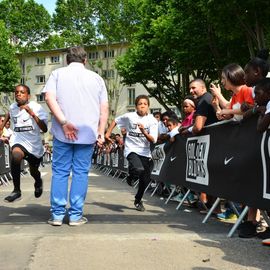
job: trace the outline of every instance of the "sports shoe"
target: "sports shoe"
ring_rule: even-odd
[[[21,192],[15,191],[13,191],[9,196],[5,197],[4,201],[7,202],[9,202],[10,203],[21,199]]]
[[[34,191],[34,195],[37,199],[38,198],[42,195],[43,191],[43,182],[41,178],[40,181],[36,181],[34,185],[35,190]]]
[[[197,200],[194,195],[193,193],[189,193],[185,201],[186,203],[186,201],[191,204],[195,204],[193,203],[197,202]]]
[[[48,225],[49,224],[53,226],[61,226],[63,222],[62,220],[53,219],[49,219],[48,221]]]
[[[270,228],[269,227],[263,232],[261,232],[257,234],[257,237],[261,239],[265,239],[270,238]]]
[[[264,245],[270,246],[270,238],[266,238],[268,239],[264,239],[262,242],[263,246]]]
[[[170,200],[174,201],[179,202],[183,199],[183,194],[180,193],[178,194],[170,199]]]
[[[138,202],[137,203],[135,200],[134,205],[136,209],[136,210],[144,212],[142,211],[145,211],[145,209],[142,201]]]
[[[257,224],[253,224],[253,222],[251,221],[247,221],[243,223],[242,223],[238,234],[240,238],[251,238],[256,236],[257,234],[256,230]]]
[[[74,221],[69,221],[69,225],[72,226],[79,226],[84,224],[88,222],[87,218],[86,217],[82,217],[78,220]]]
[[[237,215],[233,213],[235,212],[232,211],[232,209],[228,208],[225,212],[217,214],[217,218],[221,220],[227,220],[227,221],[231,220],[235,220],[237,219]]]

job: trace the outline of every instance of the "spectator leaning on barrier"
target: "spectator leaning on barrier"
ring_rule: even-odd
[[[223,96],[221,92],[221,89],[219,85],[211,84],[210,89],[214,97],[213,106],[215,107],[217,116],[219,120],[234,118],[236,120],[242,120],[243,116],[243,112],[241,110],[241,105],[244,103],[251,107],[254,103],[254,100],[252,96],[252,88],[245,85],[244,76],[245,78],[245,72],[240,65],[232,63],[227,65],[223,68],[221,78],[221,82],[225,89],[234,92],[232,96],[231,101],[227,101]]]
[[[184,135],[189,134],[199,134],[202,129],[207,125],[212,124],[218,121],[215,111],[212,105],[212,101],[213,97],[207,90],[205,83],[202,79],[198,78],[192,80],[189,85],[190,93],[196,101],[197,105],[196,107],[196,111],[194,115],[194,124],[189,127],[180,127],[180,134]],[[213,198],[208,196],[204,193],[201,193],[200,200],[204,203],[208,203],[208,207],[213,202]]]
[[[124,147],[124,141],[120,134],[116,133],[118,134],[115,134],[115,142],[118,150],[119,149],[123,149]]]
[[[195,101],[193,97],[191,96],[186,96],[183,102],[182,106],[183,108],[183,112],[185,116],[181,124],[182,129],[183,128],[187,128],[193,125],[194,121],[194,115],[196,108]],[[194,194],[195,193],[191,191],[187,196],[188,202],[192,203],[196,202]],[[183,198],[184,195],[180,192],[178,194],[171,198],[171,200],[180,202]],[[188,190],[185,188],[181,188],[182,191],[186,192]]]
[[[264,50],[259,51],[258,56],[250,60],[246,65],[244,70],[245,72],[245,79],[246,85],[253,88],[253,97],[255,97],[255,93],[256,85],[263,79],[267,76],[269,69],[269,65],[267,61],[270,52],[266,49],[262,49]],[[240,226],[238,234],[242,238],[249,238],[257,236],[257,231],[258,221],[260,217],[260,213],[258,209],[249,206],[247,221],[243,222]],[[242,104],[241,109],[243,111],[245,111],[244,118],[248,118],[254,114],[254,110],[245,104]]]
[[[6,116],[5,119],[0,128],[2,131],[7,122],[11,119],[14,129],[14,133],[11,157],[11,173],[13,180],[14,189],[10,195],[5,198],[5,202],[13,202],[21,198],[20,179],[21,167],[21,163],[23,159],[28,161],[31,176],[35,179],[34,188],[34,194],[36,198],[41,197],[43,190],[43,184],[40,173],[38,169],[42,159],[43,153],[43,148],[40,130],[47,133],[47,114],[40,104],[30,100],[30,90],[28,86],[20,84],[15,87],[15,103],[11,104],[9,111]]]
[[[194,122],[193,126],[188,127],[180,128],[180,133],[184,135],[185,134],[191,133],[193,134],[197,134],[202,130],[205,125],[208,125],[214,123],[218,121],[215,111],[212,105],[212,102],[213,96],[208,92],[207,91],[205,83],[202,79],[197,78],[197,79],[192,80],[189,85],[190,92],[193,97],[196,101],[197,102],[196,111],[194,115]]]
[[[157,143],[161,143],[166,142],[170,138],[168,134],[167,120],[170,118],[172,118],[176,119],[179,123],[178,118],[175,112],[171,110],[168,110],[161,114],[161,121],[158,122],[158,136]]]
[[[180,123],[179,123],[178,119],[173,118],[169,118],[167,121],[167,126],[168,130],[169,140],[170,142],[174,142],[175,141],[175,137],[178,133],[179,135],[179,127]]]
[[[3,130],[2,137],[8,140],[9,145],[12,146],[13,144],[13,140],[14,134],[13,136],[13,131],[10,126],[11,126],[10,120],[8,121],[7,121]]]
[[[181,127],[190,127],[194,122],[194,115],[196,110],[196,106],[194,98],[191,96],[186,96],[183,102],[183,112],[185,116],[181,124]]]
[[[218,119],[221,120],[233,118],[235,120],[239,121],[243,119],[243,113],[241,109],[241,104],[245,103],[249,106],[253,106],[254,102],[252,95],[252,88],[245,85],[245,72],[240,65],[232,63],[225,66],[222,71],[221,78],[221,82],[224,88],[229,91],[232,91],[233,93],[231,100],[227,101],[221,93],[221,89],[219,85],[211,84],[210,89],[214,97],[212,103],[215,108]],[[237,217],[234,212],[230,205],[226,206],[226,211],[217,215],[217,218],[224,220],[236,219]]]
[[[106,139],[110,141],[110,136],[112,131],[115,126],[124,127],[127,133],[126,136],[124,154],[129,163],[129,170],[131,179],[135,177],[139,178],[139,187],[134,202],[135,208],[139,211],[143,211],[145,210],[142,199],[145,189],[149,183],[152,168],[152,164],[150,147],[150,143],[155,143],[158,135],[158,121],[152,116],[154,115],[148,113],[149,107],[149,98],[145,95],[140,95],[135,99],[136,112],[127,113],[118,117],[112,122],[105,135]]]
[[[256,107],[253,108],[254,113],[259,114],[259,116],[257,124],[257,129],[259,132],[263,132],[270,128],[270,78],[266,78],[262,80],[256,85],[255,91],[255,95]],[[262,243],[265,245],[270,245],[270,229],[268,226],[265,231],[257,234],[257,236],[262,239],[264,239]]]
[[[258,83],[255,89],[255,98],[256,104],[257,106],[253,108],[254,113],[258,112],[259,116],[257,125],[257,129],[260,133],[265,131],[269,128],[270,122],[270,78],[265,78]]]
[[[46,101],[53,115],[52,127],[53,143],[52,177],[51,190],[51,217],[48,221],[49,224],[55,226],[61,226],[66,213],[66,208],[68,196],[68,178],[72,171],[72,182],[70,188],[69,196],[70,208],[68,209],[69,221],[69,226],[78,226],[86,223],[87,219],[83,215],[83,208],[88,186],[88,173],[90,169],[93,151],[96,141],[101,146],[104,140],[104,133],[108,115],[108,103],[106,86],[103,79],[97,74],[85,68],[87,54],[83,48],[79,47],[73,47],[68,49],[66,58],[68,66],[57,69],[51,74],[44,88],[45,96]]]

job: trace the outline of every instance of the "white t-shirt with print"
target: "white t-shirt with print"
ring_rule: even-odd
[[[35,120],[27,113],[25,109],[20,110],[16,103],[12,103],[9,110],[10,115],[10,119],[13,127],[14,134],[13,140],[13,144],[19,144],[23,146],[28,152],[32,154],[38,158],[42,157],[43,153],[43,146],[40,131],[41,131]],[[47,125],[48,118],[47,120],[47,114],[41,105],[33,101],[31,101],[27,104],[39,119],[44,121]]]
[[[130,112],[116,118],[115,121],[117,125],[121,128],[125,128],[127,132],[125,144],[124,154],[126,158],[131,152],[133,152],[141,156],[151,157],[150,143],[143,134],[138,127],[138,124],[142,124],[147,132],[153,137],[155,142],[156,142],[158,134],[158,122],[151,113],[144,116],[137,115],[137,112]]]
[[[269,100],[266,106],[266,109],[265,114],[270,113],[270,102]]]

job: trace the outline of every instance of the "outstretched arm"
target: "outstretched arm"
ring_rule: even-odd
[[[111,142],[112,142],[111,138],[110,138],[112,131],[116,125],[116,123],[114,119],[107,130],[106,134],[105,135],[105,139]]]

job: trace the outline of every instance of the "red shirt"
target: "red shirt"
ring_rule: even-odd
[[[241,86],[240,90],[237,94],[233,94],[230,104],[230,108],[233,109],[240,109],[242,103],[244,103],[244,102],[252,105],[254,104],[254,100],[252,96],[252,88],[245,85]]]

